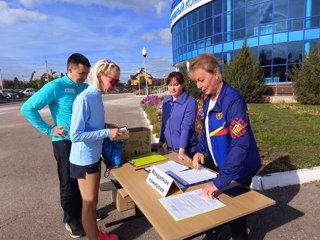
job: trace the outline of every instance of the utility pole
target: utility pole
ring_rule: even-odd
[[[0,71],[0,78],[1,88],[3,91],[3,84],[2,77],[1,68]]]
[[[45,81],[49,82],[48,69],[46,56],[45,58],[46,72],[47,80]]]

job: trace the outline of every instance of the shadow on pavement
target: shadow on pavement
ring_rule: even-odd
[[[248,217],[248,228],[250,229],[249,238],[252,239],[264,239],[267,233],[284,225],[304,215],[304,213],[288,205],[292,200],[300,191],[300,185],[296,185],[283,188],[277,187],[269,190],[259,191],[262,194],[276,201],[276,204],[272,206],[257,212],[253,214]],[[292,164],[289,156],[282,156],[277,159],[271,163],[262,168],[260,172],[266,174],[273,173],[275,169],[293,170],[298,168]],[[293,175],[290,177],[294,180],[298,179],[298,175]]]

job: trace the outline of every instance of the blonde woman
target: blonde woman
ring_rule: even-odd
[[[99,60],[92,68],[88,76],[89,84],[88,88],[78,95],[73,104],[73,111],[70,130],[70,136],[72,143],[70,158],[70,177],[78,179],[79,188],[83,200],[82,217],[82,223],[87,236],[89,240],[115,240],[119,237],[114,234],[108,234],[98,230],[96,219],[96,208],[98,200],[98,192],[100,177],[100,168],[101,164],[100,157],[104,138],[108,137],[112,140],[123,134],[118,128],[104,129],[105,117],[104,107],[102,99],[102,94],[109,93],[115,88],[119,81],[120,74],[120,70],[119,66],[112,62],[107,60]]]

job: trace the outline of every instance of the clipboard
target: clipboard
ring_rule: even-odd
[[[170,171],[167,172],[168,176],[169,175],[176,180],[178,185],[182,185],[181,188],[186,188],[192,186],[198,185],[204,183],[209,182],[216,178],[216,174],[212,172],[212,175],[213,176],[204,179],[196,180],[189,182],[180,175],[181,176],[176,175],[182,173],[186,175],[188,175],[188,171],[194,171],[194,169],[187,169],[187,170],[177,173]],[[211,172],[210,170],[204,168],[204,170],[210,171]]]

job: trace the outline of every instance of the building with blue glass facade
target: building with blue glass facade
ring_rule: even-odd
[[[294,65],[301,63],[305,55],[309,53],[312,48],[320,45],[320,0],[174,0],[171,7],[171,26],[173,53],[173,62],[177,69],[188,66],[190,60],[200,54],[207,52],[214,54],[223,63],[231,61],[241,48],[245,39],[247,40],[247,44],[250,48],[251,53],[259,60],[260,66],[264,71],[266,83],[278,83],[291,81],[287,74],[289,69]]]

